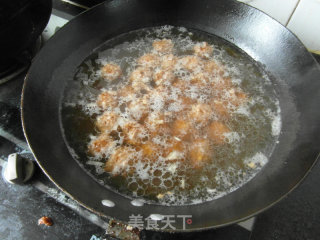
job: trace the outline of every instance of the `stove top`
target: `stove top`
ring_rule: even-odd
[[[41,172],[40,168],[36,168],[35,174],[32,180],[23,185],[12,185],[0,177],[0,231],[0,239],[86,239],[90,240],[115,239],[106,233],[109,219],[104,219],[92,213],[80,206],[62,192]],[[261,214],[242,223],[222,228],[193,233],[184,233],[174,234],[145,231],[141,232],[140,239],[225,239],[229,240],[300,239],[318,239],[320,234],[320,221],[318,217],[320,213],[320,192],[318,185],[320,178],[320,163],[318,162],[303,183],[283,200],[275,206]],[[10,80],[0,85],[0,167],[2,174],[9,154],[16,153],[32,160],[32,155],[25,141],[22,130],[20,116],[20,97],[26,70],[23,70]],[[48,40],[57,30],[76,15],[103,1],[100,0],[79,0],[75,1],[63,0],[54,0],[53,5],[53,11],[49,23],[42,36],[43,41]],[[53,219],[54,225],[50,227],[36,224],[41,216],[48,216]],[[315,56],[320,63],[320,56]]]

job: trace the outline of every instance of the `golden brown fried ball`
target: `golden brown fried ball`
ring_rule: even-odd
[[[148,116],[149,110],[150,109],[149,106],[150,105],[149,100],[146,95],[145,97],[137,98],[136,98],[130,102],[127,106],[127,111],[134,120],[139,121],[143,119]]]
[[[97,155],[100,154],[104,157],[105,157],[109,154],[113,147],[115,147],[116,143],[112,140],[108,134],[101,134],[99,137],[91,141],[89,145],[89,153],[93,155]]]
[[[147,53],[149,54],[146,54],[140,57],[137,62],[138,62],[138,64],[144,67],[148,67],[152,68],[157,66],[159,63],[159,57],[156,55],[151,53]]]
[[[190,141],[194,136],[196,132],[196,130],[192,125],[191,121],[181,120],[183,119],[177,119],[172,123],[171,130],[172,136],[177,137],[180,139],[187,141]]]
[[[178,116],[183,116],[187,114],[187,110],[188,111],[191,109],[192,105],[196,103],[196,100],[195,100],[183,95],[179,95],[177,101],[179,103],[179,107],[182,109],[177,113],[175,113],[177,117]]]
[[[166,117],[163,113],[153,112],[151,113],[150,113],[146,119],[145,118],[144,124],[146,127],[153,131],[160,130],[166,123]]]
[[[232,89],[233,86],[230,78],[217,77],[211,84],[212,88],[215,93],[215,95],[223,99],[228,96],[228,91]]]
[[[247,99],[247,95],[242,91],[238,89],[231,89],[229,92],[231,96],[231,103],[235,106],[237,107],[244,103]]]
[[[230,113],[228,109],[227,104],[225,101],[222,101],[214,100],[212,104],[213,106],[214,112],[222,119],[227,119],[229,118],[231,113]]]
[[[189,149],[189,153],[188,155],[191,165],[196,168],[202,166],[204,163],[209,161],[212,156],[213,153],[210,147],[209,141],[207,139],[203,139],[199,138],[200,139],[196,139],[190,144]]]
[[[162,84],[164,84],[168,85],[174,80],[175,76],[172,71],[168,70],[157,69],[153,74],[153,79],[156,85],[158,86]]]
[[[117,99],[117,93],[114,91],[107,91],[103,92],[98,96],[97,103],[98,106],[103,109],[107,109],[108,107],[112,107],[116,106],[118,102]]]
[[[191,109],[188,115],[192,121],[195,121],[195,123],[200,125],[202,126],[208,124],[209,121],[213,114],[213,111],[210,105],[201,103],[199,103],[191,106]]]
[[[134,82],[138,82],[149,83],[152,78],[152,72],[150,68],[144,67],[138,67],[130,74],[129,79],[132,83]]]
[[[185,92],[190,89],[190,82],[188,80],[179,78],[175,78],[173,81],[171,86],[174,88],[176,88],[180,90],[180,94],[182,98],[184,96],[186,95]]]
[[[202,71],[203,63],[199,57],[190,55],[189,56],[185,56],[180,58],[178,62],[182,68],[186,69],[191,72],[200,72]]]
[[[178,119],[173,122],[172,130],[173,136],[182,136],[186,135],[191,127],[191,123],[189,121],[181,120],[183,119]]]
[[[216,144],[221,144],[225,143],[225,136],[224,134],[231,132],[229,128],[224,124],[223,123],[218,121],[215,121],[211,123],[208,128],[208,137]]]
[[[204,72],[200,72],[196,74],[191,77],[191,84],[192,84],[199,87],[203,87],[207,85],[210,81],[210,80],[209,76],[205,73]]]
[[[133,148],[125,146],[121,146],[114,150],[110,157],[106,162],[104,168],[106,172],[108,172],[113,175],[122,175],[124,176],[128,174],[129,166],[132,166],[135,160],[137,159],[136,152]]]
[[[122,75],[122,72],[120,66],[116,64],[112,63],[107,63],[109,64],[104,65],[101,71],[102,76],[108,80],[112,81],[118,78]]]
[[[136,81],[131,83],[133,84],[131,85],[135,92],[139,93],[140,91],[140,93],[143,92],[149,92],[151,90],[151,86],[150,85],[143,82]]]
[[[193,103],[194,105],[196,102],[196,100],[190,98],[185,96],[180,96],[179,99],[181,99],[182,104],[188,106],[190,106],[191,107]]]
[[[177,62],[177,57],[172,54],[169,54],[161,56],[160,61],[160,67],[165,70],[172,70],[174,69]]]
[[[148,85],[152,79],[153,72],[152,71],[150,68],[142,67],[138,67],[130,74],[129,79],[131,83],[132,88],[136,91],[145,90],[149,90],[150,88],[150,86]]]
[[[171,162],[174,161],[182,161],[184,160],[186,156],[185,150],[185,145],[182,140],[177,137],[171,137],[167,142],[167,146],[164,150],[163,152],[163,156],[166,160]]]
[[[230,87],[225,85],[224,84],[224,89],[221,89],[219,93],[218,95],[217,93],[218,99],[216,100],[223,102],[227,105],[233,109],[237,108],[247,100],[247,95],[240,90],[235,88],[231,86]],[[221,84],[220,86],[222,86]]]
[[[206,42],[202,42],[197,44],[194,46],[194,51],[195,55],[196,55],[203,58],[210,58],[208,57],[212,56],[213,50],[212,46],[210,45]]]
[[[209,76],[213,76],[218,74],[223,73],[223,69],[222,66],[215,61],[213,60],[207,60],[209,61],[205,61],[204,64],[203,68],[204,72],[208,74]]]
[[[173,48],[173,44],[171,40],[169,39],[161,39],[163,40],[158,40],[154,41],[152,45],[154,50],[159,53],[162,54],[166,54],[171,52]]]
[[[101,132],[110,131],[115,128],[119,118],[119,115],[115,113],[110,111],[107,111],[98,117],[97,118],[96,122],[96,126]]]
[[[138,123],[133,121],[130,121],[126,123],[121,127],[125,137],[124,139],[125,143],[127,143],[133,145],[137,145],[141,144],[141,143],[146,136],[147,138],[147,133],[146,129],[142,125]]]
[[[157,160],[158,158],[158,154],[159,154],[161,150],[161,146],[158,145],[151,141],[148,141],[140,145],[140,148],[142,152],[143,156],[143,160]]]
[[[118,96],[124,100],[126,101],[124,102],[128,102],[135,99],[136,97],[136,93],[137,93],[131,85],[126,85],[126,86],[118,90]],[[118,101],[117,104],[119,104]]]

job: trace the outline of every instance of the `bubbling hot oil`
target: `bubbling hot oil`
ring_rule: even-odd
[[[67,87],[65,101],[62,111],[65,136],[71,152],[88,173],[103,184],[122,194],[134,197],[143,197],[148,201],[169,205],[195,204],[220,197],[240,187],[256,175],[267,162],[280,133],[281,123],[279,103],[269,78],[247,55],[219,38],[195,31],[169,26],[139,30],[118,37],[107,42],[91,55],[80,65],[73,82]],[[178,58],[192,55],[194,46],[200,42],[207,41],[213,48],[213,55],[205,61],[213,60],[223,67],[223,78],[230,79],[233,88],[246,94],[246,100],[236,106],[230,103],[230,96],[235,92],[222,90],[223,94],[207,85],[192,84],[190,74],[185,68],[177,66],[174,71],[175,78],[181,79],[183,84],[179,85],[174,82],[164,82],[162,90],[151,83],[147,92],[126,92],[130,84],[128,79],[130,74],[138,67],[137,59],[143,55],[152,52],[152,43],[159,39],[169,39],[174,43],[173,54]],[[146,128],[144,141],[150,141],[158,147],[151,157],[145,157],[140,148],[126,143],[122,128],[127,122],[141,117],[142,111],[139,107],[144,100],[148,103],[148,116],[151,121],[139,123]],[[92,155],[88,154],[88,145],[101,136],[101,131],[96,128],[96,119],[106,111],[116,113],[119,117],[113,129],[106,129],[108,133],[112,132],[114,143],[105,151]],[[216,100],[227,109],[229,117],[222,117],[216,111],[205,117],[206,112],[199,112],[207,122],[200,123],[185,113],[198,104],[210,105]],[[129,146],[132,161],[119,169],[114,167],[108,174],[105,170],[106,163],[118,148]],[[190,164],[188,152],[197,144],[196,139],[201,139],[210,143],[205,151],[210,153],[210,158],[200,166]],[[219,121],[228,127],[228,131],[223,133],[223,143],[209,141],[208,128],[201,125]],[[103,111],[97,105],[97,96],[105,91],[125,92],[118,97],[116,106],[106,106]],[[120,66],[123,74],[117,80],[107,81],[102,77],[101,70],[104,65],[111,62]],[[178,120],[191,123],[194,128],[191,138],[182,139],[176,135],[174,122]],[[167,115],[164,121],[169,126],[170,132],[158,129],[157,121],[160,112]],[[163,155],[171,147],[173,141],[183,142],[184,150]],[[219,72],[208,79],[208,83],[214,82]],[[183,102],[186,98],[192,101]],[[132,108],[127,107],[132,103]],[[181,160],[171,161],[177,158]]]

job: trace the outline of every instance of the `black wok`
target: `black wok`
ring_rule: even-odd
[[[26,138],[41,168],[56,185],[85,207],[100,215],[114,218],[127,223],[131,214],[147,217],[151,214],[174,215],[192,215],[193,224],[186,226],[189,231],[222,226],[243,220],[266,209],[289,193],[304,177],[313,165],[318,155],[320,147],[320,112],[318,106],[320,102],[320,68],[299,40],[288,30],[273,19],[259,11],[244,4],[230,0],[205,0],[201,1],[183,0],[172,1],[162,0],[134,0],[130,1],[117,0],[104,3],[78,16],[57,32],[36,57],[25,81],[22,104],[22,119]],[[62,134],[60,109],[64,90],[67,83],[72,80],[77,67],[96,48],[107,40],[120,34],[140,28],[164,25],[166,24],[200,30],[220,37],[237,46],[262,65],[274,77],[273,84],[279,96],[282,121],[282,130],[277,144],[268,163],[253,179],[237,190],[218,199],[201,204],[185,206],[164,206],[149,204],[139,207],[132,206],[130,199],[114,192],[101,185],[86,173],[72,157],[68,150]],[[105,199],[115,202],[115,207],[106,207],[100,203]],[[177,231],[182,229],[182,222],[176,222]]]

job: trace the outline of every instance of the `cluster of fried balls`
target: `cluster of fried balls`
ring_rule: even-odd
[[[204,166],[214,158],[214,151],[212,146],[218,146],[228,144],[227,137],[232,131],[228,125],[228,120],[236,109],[247,100],[247,95],[237,86],[233,84],[224,67],[213,58],[213,47],[206,42],[196,43],[193,48],[193,54],[181,56],[174,55],[174,44],[169,38],[153,41],[151,52],[145,54],[137,59],[135,68],[125,77],[120,65],[110,62],[102,67],[101,74],[106,81],[115,81],[121,78],[125,79],[126,83],[123,88],[116,90],[104,90],[98,97],[96,102],[102,112],[97,118],[95,124],[100,134],[91,140],[88,146],[88,151],[92,155],[106,160],[104,169],[112,175],[120,175],[124,176],[135,171],[135,164],[142,162],[151,164],[160,161],[165,163],[182,162],[193,168],[199,168]]]

